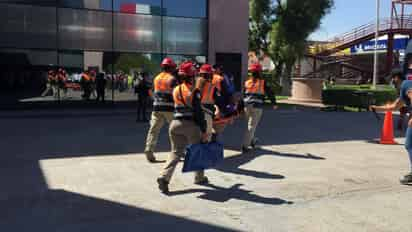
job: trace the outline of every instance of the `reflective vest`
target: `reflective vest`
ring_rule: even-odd
[[[164,72],[163,72],[156,76],[153,82],[154,86],[154,91],[153,95],[154,99],[154,103],[153,103],[155,110],[160,111],[173,111],[174,104],[173,101],[173,86],[175,79],[171,74]]]
[[[90,76],[87,74],[83,73],[82,76],[83,80],[87,82],[90,82],[91,80]]]
[[[263,80],[251,78],[245,82],[245,93],[244,102],[247,104],[259,105],[263,105],[265,96],[265,81]]]
[[[58,74],[58,80],[59,82],[63,82],[66,81],[66,76],[62,74]]]
[[[215,87],[212,83],[212,82],[205,80],[203,80],[203,85],[201,91],[201,97],[202,109],[207,113],[213,116],[214,114],[215,107],[214,106],[215,102],[214,93]]]
[[[179,119],[193,119],[194,114],[192,105],[193,99],[193,95],[192,86],[188,84],[184,83],[179,85],[175,88],[173,92],[174,106],[174,118]]]
[[[212,83],[218,90],[220,93],[222,90],[222,83],[224,79],[221,75],[215,74],[214,73]]]
[[[53,75],[48,75],[48,79],[49,83],[54,84],[55,84],[56,81],[56,77]]]

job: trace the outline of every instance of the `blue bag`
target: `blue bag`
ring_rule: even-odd
[[[185,159],[182,172],[186,172],[199,171],[212,168],[216,166],[219,162],[223,161],[224,157],[224,148],[222,144],[215,142],[211,143],[203,144],[194,144],[187,146]]]

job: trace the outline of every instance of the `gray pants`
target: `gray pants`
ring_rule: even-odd
[[[255,137],[255,135],[256,129],[261,119],[263,111],[261,108],[256,108],[250,105],[245,107],[245,111],[247,122],[247,129],[245,133],[243,144],[244,147],[248,147],[251,145],[252,141]]]
[[[171,153],[170,153],[165,166],[160,174],[166,181],[170,182],[175,169],[177,165],[181,158],[185,156],[185,150],[187,145],[201,143],[201,133],[200,129],[193,121],[187,120],[173,120],[170,125],[169,132],[170,139],[171,145]],[[195,179],[201,179],[204,175],[204,171],[196,172]]]
[[[146,144],[145,152],[154,152],[156,146],[158,141],[159,134],[161,129],[164,125],[165,123],[169,123],[172,121],[173,117],[173,112],[159,112],[153,111],[151,116],[150,127],[147,137]]]

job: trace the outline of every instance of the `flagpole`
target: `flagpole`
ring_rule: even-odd
[[[375,38],[375,44],[374,57],[374,61],[373,80],[373,88],[376,89],[377,82],[378,76],[378,58],[379,60],[378,53],[378,47],[379,31],[379,27],[380,19],[379,21],[380,15],[380,0],[376,0],[376,19]]]

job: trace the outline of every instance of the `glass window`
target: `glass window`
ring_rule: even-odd
[[[114,2],[114,10],[117,11],[124,13],[142,14],[159,15],[161,14],[161,0],[113,0]]]
[[[145,77],[148,82],[151,83],[153,78],[160,70],[161,55],[155,54],[148,54],[126,53],[115,53],[114,56],[113,66],[114,70],[113,81],[113,89],[116,101],[136,101],[137,95],[135,88],[134,88],[138,82],[141,78]]]
[[[114,39],[114,49],[118,51],[127,51],[150,52],[161,52],[161,21],[160,16],[142,15],[120,14],[115,14]]]
[[[99,9],[104,10],[112,10],[112,0],[59,0],[59,5],[63,7],[76,8]]]
[[[198,64],[202,64],[206,63],[206,56],[198,55],[199,56],[193,55],[166,55],[166,57],[168,57],[172,58],[175,62],[176,64],[180,65],[182,62],[187,61],[191,61]]]
[[[8,103],[17,102],[44,101],[53,101],[57,99],[57,92],[52,90],[48,82],[47,74],[49,70],[54,70],[57,62],[57,52],[53,51],[33,50],[8,50],[0,50],[0,92],[2,96],[2,102]]]
[[[207,0],[164,0],[163,3],[163,14],[165,15],[172,16],[191,17],[195,17],[206,18],[207,10]]]
[[[5,3],[10,3],[27,4],[31,5],[46,6],[56,6],[56,4],[57,0],[0,0],[0,3],[7,2]]]
[[[59,11],[59,45],[61,49],[74,49],[97,50],[111,50],[112,46],[112,15],[108,12],[103,12],[80,10],[61,8]]]
[[[2,22],[0,25],[0,46],[7,47],[32,48],[56,48],[56,8],[50,7],[44,7],[27,5],[5,4],[0,4],[0,22]]]
[[[33,50],[26,50],[20,49],[18,50],[4,49],[0,51],[0,65],[8,65],[15,66],[13,65],[28,66],[53,66],[57,64],[57,52],[53,51]]]
[[[165,53],[178,54],[186,54],[190,55],[195,54],[205,54],[207,49],[207,31],[206,27],[207,25],[206,21],[202,19],[182,18],[168,17],[164,17],[163,22],[164,24],[163,29],[164,27],[163,44]]]
[[[59,54],[59,65],[65,72],[64,78],[60,80],[59,91],[60,100],[78,101],[83,100],[96,100],[99,95],[99,100],[112,100],[112,91],[109,89],[110,83],[107,79],[111,73],[111,64],[112,52],[80,51],[64,51]],[[92,79],[88,80],[82,79],[82,73],[87,70],[91,72],[89,74]],[[93,75],[92,69],[97,74]],[[103,80],[98,78],[103,77]],[[103,75],[97,75],[101,73]]]

